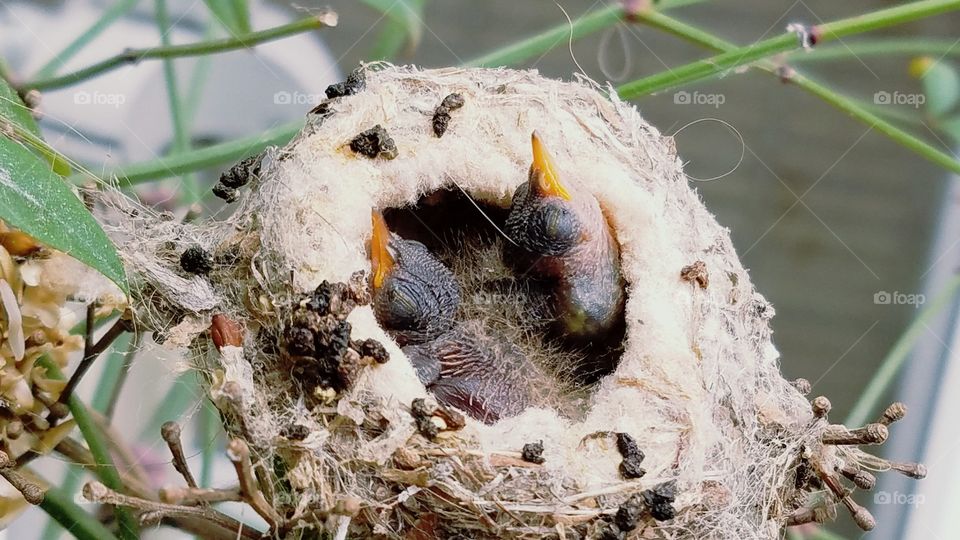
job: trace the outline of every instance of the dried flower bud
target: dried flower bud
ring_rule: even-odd
[[[43,247],[30,236],[20,231],[9,231],[0,233],[0,244],[13,256],[22,257],[31,256]]]
[[[238,347],[242,345],[243,337],[243,329],[239,324],[223,314],[217,314],[212,317],[210,330],[212,339],[218,351],[222,350],[223,347],[228,346]]]

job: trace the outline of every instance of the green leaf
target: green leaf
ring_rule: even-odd
[[[54,150],[42,140],[39,128],[29,109],[4,79],[0,77],[0,133],[10,133],[18,140],[24,143],[45,158],[50,164],[54,171],[63,176],[69,175],[71,170],[67,159]]]
[[[113,281],[126,292],[127,286],[122,264],[114,246],[90,213],[65,182],[37,157],[21,144],[4,137],[0,137],[0,218],[11,226],[24,232],[50,247],[64,252],[97,270]]]
[[[246,0],[203,0],[210,11],[227,30],[235,36],[243,35],[251,31],[249,8]]]
[[[29,108],[22,102],[17,94],[2,77],[0,80],[0,119],[2,119],[4,124],[11,124],[37,136],[40,135],[39,127],[33,117]]]
[[[938,117],[944,115],[954,108],[960,98],[960,76],[955,68],[946,62],[939,61],[930,65],[923,75],[921,79],[926,99],[926,108],[933,117]]]
[[[385,40],[396,41],[395,36],[391,39],[390,34],[401,30],[405,32],[407,37],[407,46],[409,50],[414,50],[420,43],[423,33],[423,22],[424,0],[361,0],[374,9],[384,13],[395,25],[388,26],[385,30],[386,34],[381,39]]]

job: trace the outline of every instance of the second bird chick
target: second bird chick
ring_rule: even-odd
[[[501,344],[489,336],[477,321],[461,322],[456,319],[460,302],[460,289],[453,274],[419,242],[400,238],[389,230],[381,214],[374,212],[372,237],[370,249],[372,270],[373,306],[379,324],[393,335],[413,365],[421,381],[440,403],[458,408],[486,423],[493,423],[504,417],[517,415],[532,403],[529,382],[526,376],[532,370],[527,361],[512,348]]]
[[[533,157],[528,180],[516,189],[505,225],[507,233],[519,247],[517,256],[512,258],[516,272],[544,281],[551,290],[554,327],[562,340],[573,345],[615,347],[622,338],[625,285],[620,266],[619,246],[596,198],[577,189],[575,184],[561,182],[553,161],[538,134],[534,132],[532,136]],[[609,372],[613,366],[601,366],[600,371]]]

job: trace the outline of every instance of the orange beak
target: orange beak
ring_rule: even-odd
[[[393,268],[395,261],[388,249],[388,245],[391,234],[381,213],[374,210],[372,213],[372,237],[370,247],[370,255],[373,274],[373,285],[375,289],[381,287],[384,281]]]
[[[569,201],[572,197],[560,182],[551,158],[536,131],[533,131],[532,138],[533,162],[531,166],[531,177],[537,179],[536,182],[537,191],[544,196],[556,196]]]

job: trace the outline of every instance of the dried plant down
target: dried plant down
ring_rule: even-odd
[[[776,538],[796,510],[806,503],[796,471],[813,454],[832,475],[838,452],[819,453],[825,418],[814,416],[806,398],[781,376],[769,325],[774,310],[753,287],[732,246],[728,231],[715,221],[685,177],[671,140],[646,123],[635,108],[588,81],[562,82],[543,78],[532,71],[461,69],[424,70],[378,65],[366,68],[366,87],[323,103],[308,115],[306,127],[294,141],[235,168],[225,189],[238,198],[234,213],[227,220],[182,225],[117,198],[106,220],[133,274],[139,319],[175,345],[189,346],[198,368],[209,374],[211,397],[224,414],[230,434],[247,440],[257,468],[274,479],[260,486],[283,522],[279,531],[321,526],[343,537],[433,538],[582,537],[630,532],[678,538]],[[548,144],[562,177],[598,199],[620,242],[623,272],[628,284],[626,345],[616,372],[598,383],[575,415],[562,415],[550,407],[532,409],[488,426],[435,406],[401,351],[377,324],[369,304],[367,243],[371,237],[370,209],[404,208],[439,190],[458,187],[482,204],[505,208],[530,166],[530,135],[535,129]],[[296,328],[305,327],[324,339],[339,360],[333,367],[291,353]],[[463,96],[462,107],[447,108],[440,137],[432,124],[437,108],[451,92]],[[644,476],[625,480],[626,453],[642,451]],[[369,338],[389,352],[389,362],[376,359]],[[360,151],[350,141],[365,132]],[[207,332],[216,313],[214,338]]]

